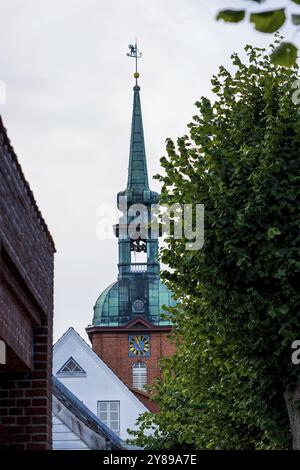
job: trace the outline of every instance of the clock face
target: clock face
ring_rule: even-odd
[[[143,312],[145,307],[144,306],[144,302],[142,300],[138,299],[133,303],[133,308],[134,312]]]
[[[148,335],[130,335],[129,338],[129,356],[150,356],[150,336]]]

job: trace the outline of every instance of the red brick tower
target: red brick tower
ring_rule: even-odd
[[[168,338],[172,329],[170,325],[155,325],[146,319],[141,317],[132,319],[124,325],[118,326],[89,326],[87,330],[93,349],[101,358],[127,385],[151,411],[157,411],[157,406],[149,399],[149,395],[144,389],[144,385],[152,383],[155,378],[160,376],[161,372],[159,366],[159,362],[162,357],[168,357],[174,353],[174,346]],[[131,352],[133,349],[132,344],[138,342],[143,350],[139,356]]]

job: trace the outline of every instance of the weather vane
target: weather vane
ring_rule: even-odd
[[[129,47],[130,52],[126,54],[128,55],[127,56],[134,58],[135,58],[135,70],[134,77],[136,80],[136,84],[137,86],[137,81],[139,77],[138,68],[138,58],[139,60],[142,56],[142,53],[138,50],[137,43],[137,39],[135,42],[135,45],[129,44],[128,49]]]

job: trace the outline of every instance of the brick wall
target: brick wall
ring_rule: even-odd
[[[162,331],[156,330],[149,332],[147,330],[143,331],[130,332],[126,331],[122,332],[118,331],[114,332],[101,332],[101,328],[97,328],[98,331],[91,334],[92,348],[101,359],[132,389],[132,366],[134,362],[141,361],[147,365],[148,383],[151,384],[155,378],[161,376],[161,371],[159,367],[159,362],[162,357],[168,357],[175,352],[174,344],[169,341],[170,331]],[[128,333],[133,334],[150,334],[150,356],[136,357],[128,357]],[[151,404],[147,395],[143,395],[140,399],[153,411],[157,411],[157,406]]]
[[[7,447],[19,449],[51,449],[51,395],[53,294],[54,244],[10,143],[0,117],[0,339],[5,341],[7,348],[7,364],[0,367],[0,447]]]

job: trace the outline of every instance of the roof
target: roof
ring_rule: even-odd
[[[132,119],[130,149],[127,188],[130,189],[136,188],[138,189],[149,190],[146,156],[145,147],[143,127],[141,105],[139,92],[140,88],[137,84],[133,89],[134,91],[133,110]]]
[[[13,147],[8,136],[6,128],[4,126],[1,116],[0,117],[0,135],[2,138],[3,144],[7,146],[16,168],[24,184],[25,190],[29,198],[43,229],[46,234],[49,241],[55,252],[55,245],[52,236],[44,219],[39,208],[35,199],[32,191],[28,182],[25,177],[21,166],[19,162]]]
[[[93,326],[119,326],[124,325],[132,319],[132,315],[129,301],[126,295],[126,290],[125,285],[118,281],[107,287],[99,296],[94,307]],[[166,315],[167,313],[164,308],[165,307],[169,308],[175,306],[177,302],[172,297],[172,292],[159,280],[156,287],[155,284],[150,292],[149,296],[153,295],[153,299],[149,299],[150,303],[155,297],[156,301],[154,305],[149,305],[149,314],[145,315],[145,318],[155,325],[167,325],[171,322],[161,317],[162,314]]]
[[[140,96],[140,87],[136,84],[133,89],[134,91],[133,104],[131,132],[128,173],[127,185],[126,190],[118,193],[117,199],[119,209],[120,203],[120,198],[126,197],[127,204],[140,203],[144,203],[145,205],[158,204],[158,193],[150,190],[149,186],[147,165],[143,126],[141,105]]]
[[[55,397],[70,411],[82,422],[92,430],[96,433],[104,437],[111,442],[112,448],[117,449],[125,449],[125,445],[121,439],[109,428],[86,407],[75,395],[56,378],[53,375],[52,380],[52,392]]]

